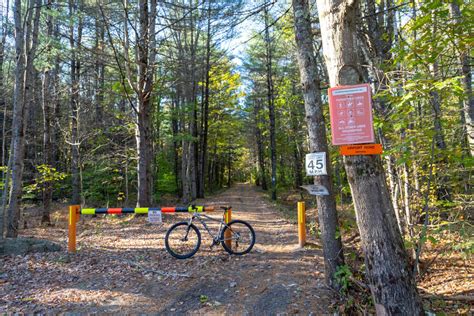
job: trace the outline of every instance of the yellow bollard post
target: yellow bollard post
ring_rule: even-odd
[[[79,215],[80,205],[70,205],[69,208],[69,214],[68,235],[68,252],[76,252],[76,226],[77,220]]]
[[[231,237],[232,239],[231,231],[228,229],[227,229],[224,236],[225,242],[228,247],[231,248],[232,244],[232,242]],[[228,224],[231,220],[232,210],[230,209],[228,209],[225,216],[225,223],[227,223]]]
[[[298,202],[297,212],[298,214],[298,235],[299,245],[300,247],[304,247],[306,243],[306,222],[305,207],[305,203],[303,202]]]

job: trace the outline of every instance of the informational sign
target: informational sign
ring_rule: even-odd
[[[326,152],[319,152],[315,153],[311,153],[306,155],[305,163],[306,169],[306,175],[308,176],[327,175],[326,162]]]
[[[161,210],[149,210],[148,213],[148,222],[152,223],[153,224],[161,224],[162,222],[162,214]]]
[[[345,145],[367,143],[373,143],[375,140],[373,125],[370,84],[359,84],[361,85],[342,86],[329,89],[329,100],[332,136],[332,145]]]
[[[362,145],[348,145],[340,146],[340,150],[341,154],[345,156],[358,155],[373,155],[382,154],[383,150],[382,145],[380,144],[366,144]]]
[[[314,195],[329,195],[328,189],[325,187],[321,185],[303,185],[301,187],[307,190],[309,194]]]

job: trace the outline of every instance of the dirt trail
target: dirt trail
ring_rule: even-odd
[[[163,237],[168,227],[174,222],[184,219],[186,215],[165,215],[165,224],[160,227],[146,223],[145,218],[83,218],[78,227],[79,252],[71,256],[65,252],[0,258],[3,267],[0,273],[0,312],[24,312],[129,313],[271,315],[284,313],[293,314],[329,314],[330,294],[324,285],[322,253],[317,249],[298,249],[297,226],[286,221],[255,188],[246,184],[239,184],[220,194],[204,201],[206,205],[231,205],[233,209],[233,218],[246,220],[254,227],[256,234],[256,245],[250,254],[243,256],[230,256],[219,246],[210,249],[210,237],[202,230],[203,242],[198,253],[192,259],[178,260],[165,253]],[[66,231],[62,229],[38,229],[27,232],[66,244]]]

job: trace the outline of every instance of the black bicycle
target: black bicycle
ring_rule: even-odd
[[[231,207],[220,207],[224,210],[222,219],[216,219],[202,213],[198,213],[198,209],[192,205],[193,210],[190,220],[177,223],[170,227],[165,236],[165,245],[168,252],[177,259],[186,259],[192,257],[199,249],[201,242],[201,235],[200,231],[193,222],[196,218],[202,225],[213,239],[211,247],[220,244],[229,254],[238,255],[246,254],[251,251],[255,243],[255,232],[250,224],[241,220],[233,220],[228,223],[225,222],[227,212],[231,210]],[[215,221],[220,223],[219,229],[215,235],[211,232],[206,223],[207,220]]]

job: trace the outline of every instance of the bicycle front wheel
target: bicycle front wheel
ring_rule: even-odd
[[[253,247],[255,243],[255,233],[251,225],[244,221],[240,220],[234,220],[227,224],[224,228],[221,235],[221,243],[223,247],[228,253],[238,255],[242,255],[250,252]]]
[[[192,224],[190,225],[186,222],[179,222],[172,226],[167,232],[165,238],[165,245],[166,249],[170,254],[176,258],[180,259],[184,259],[192,257],[198,250],[200,246],[201,242],[201,236],[199,231],[197,227]]]

